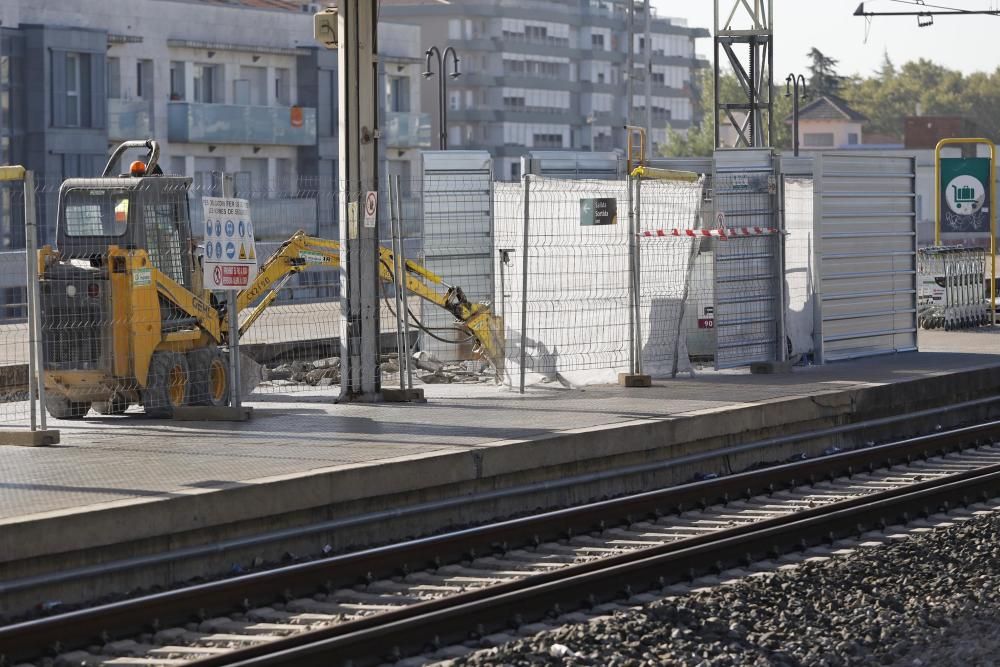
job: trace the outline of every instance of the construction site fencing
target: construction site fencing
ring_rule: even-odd
[[[0,410],[0,426],[4,429],[31,430],[44,429],[46,418],[40,405],[31,406],[30,397],[39,393],[31,391],[39,376],[37,372],[39,346],[38,321],[29,322],[29,299],[33,296],[28,290],[27,274],[32,269],[27,263],[25,245],[36,245],[39,234],[37,208],[38,197],[44,194],[45,185],[34,182],[31,175],[7,173],[0,180],[0,221],[5,232],[0,253],[0,276],[4,284],[0,292]],[[35,213],[31,213],[26,195],[30,197],[34,191]],[[33,351],[36,355],[35,360],[30,359]],[[26,183],[25,176],[32,182]]]
[[[968,248],[960,246],[937,246],[918,249],[918,319],[920,327],[927,329],[959,330],[984,326],[990,323],[989,291],[986,284],[987,268],[987,251],[982,248]]]
[[[488,164],[458,174],[426,169],[418,179],[384,176],[378,185],[379,246],[367,260],[389,265],[377,285],[379,376],[383,388],[462,383],[519,387],[523,383],[571,386],[615,382],[619,373],[647,373],[659,378],[746,362],[743,352],[734,363],[719,363],[730,335],[756,359],[777,358],[781,328],[780,302],[805,292],[780,292],[781,234],[760,216],[759,193],[739,179],[698,173],[666,178],[647,177],[575,180],[527,174],[520,182],[497,182]],[[204,213],[205,198],[247,199],[259,266],[292,239],[314,239],[326,254],[304,245],[310,268],[282,276],[267,307],[257,312],[262,296],[241,304],[241,396],[252,402],[287,401],[306,394],[332,400],[340,393],[342,316],[339,241],[341,187],[311,179],[269,186],[220,175],[191,184],[168,178],[127,192],[121,179],[89,179],[66,199],[63,261],[43,263],[40,315],[52,413],[64,417],[144,411],[165,416],[173,404],[215,405],[231,399],[226,351],[227,294],[203,292],[202,272],[208,223],[226,224],[226,217]],[[24,422],[28,336],[24,235],[11,223],[1,257],[4,421]],[[501,355],[488,363],[481,340],[457,319],[477,308],[497,316]],[[40,242],[55,245],[59,185],[41,183],[36,193]],[[200,332],[191,313],[158,293],[153,268],[172,286],[194,296],[194,308],[214,313]],[[4,188],[2,201],[9,216],[25,208],[16,188]],[[425,288],[420,294],[396,279],[405,260],[421,268],[405,272]],[[722,222],[717,215],[719,183],[723,184],[731,214]],[[132,293],[127,309],[112,294]]]

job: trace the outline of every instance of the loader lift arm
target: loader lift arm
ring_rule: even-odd
[[[276,298],[280,290],[292,275],[314,267],[340,268],[340,244],[333,241],[311,237],[300,230],[279,247],[272,256],[263,263],[253,284],[239,294],[237,306],[241,312],[260,298],[258,303],[240,325],[240,335],[249,329]],[[469,302],[460,287],[447,285],[441,277],[412,261],[406,260],[406,291],[452,313],[478,342],[478,349],[498,373],[502,370],[504,355],[502,325],[487,304]],[[393,252],[385,247],[379,247],[379,276],[384,283],[393,283],[395,278],[393,268],[395,264]]]

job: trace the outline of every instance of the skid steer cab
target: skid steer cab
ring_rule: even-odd
[[[188,192],[192,179],[162,174],[157,164],[159,149],[155,141],[128,141],[116,147],[101,177],[66,179],[59,191],[56,247],[46,246],[39,251],[43,360],[47,412],[56,418],[82,418],[91,408],[100,414],[123,413],[131,404],[142,404],[149,416],[170,416],[179,405],[227,405],[230,393],[228,364],[220,345],[224,343],[223,308],[202,287],[189,218]],[[124,152],[138,148],[146,151],[145,159],[133,162],[127,174],[113,174]]]

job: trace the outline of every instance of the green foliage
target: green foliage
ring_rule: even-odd
[[[923,59],[896,66],[886,53],[878,69],[868,76],[841,77],[836,70],[838,62],[814,48],[809,55],[812,61],[807,89],[809,99],[819,94],[835,94],[845,99],[849,105],[869,118],[864,132],[888,135],[898,141],[903,141],[905,117],[919,115],[962,116],[974,122],[980,136],[1000,141],[1000,115],[994,112],[1000,108],[1000,68],[992,72],[978,72],[967,75]],[[707,156],[713,152],[715,127],[713,71],[704,68],[693,85],[695,92],[695,126],[685,133],[669,130],[667,143],[661,147],[661,155],[682,157]],[[792,99],[786,96],[784,81],[774,90],[774,131],[771,143],[777,150],[791,149],[791,125],[785,122],[792,112]],[[724,102],[744,101],[746,97],[735,77],[727,74],[720,81],[720,96]],[[729,121],[724,116],[721,121],[728,126]]]
[[[838,95],[845,78],[837,74],[836,69],[839,61],[827,56],[814,47],[808,55],[812,63],[808,67],[810,74],[807,87],[810,97],[824,95]]]
[[[904,120],[906,116],[927,115],[963,116],[974,122],[987,137],[996,139],[1000,134],[1000,120],[994,112],[1000,102],[1000,69],[990,73],[977,72],[966,76],[925,59],[908,62],[898,69],[886,58],[880,70],[868,78],[854,77],[847,81],[840,94],[855,108],[871,120],[865,131],[887,134],[901,141],[904,133]]]

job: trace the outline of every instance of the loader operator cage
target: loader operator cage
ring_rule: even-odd
[[[178,283],[189,289],[194,247],[189,220],[189,205],[187,195],[191,178],[170,176],[152,176],[135,178],[68,179],[60,187],[57,235],[57,248],[64,258],[88,260],[96,266],[111,245],[127,250],[143,249],[147,251],[151,264]]]

